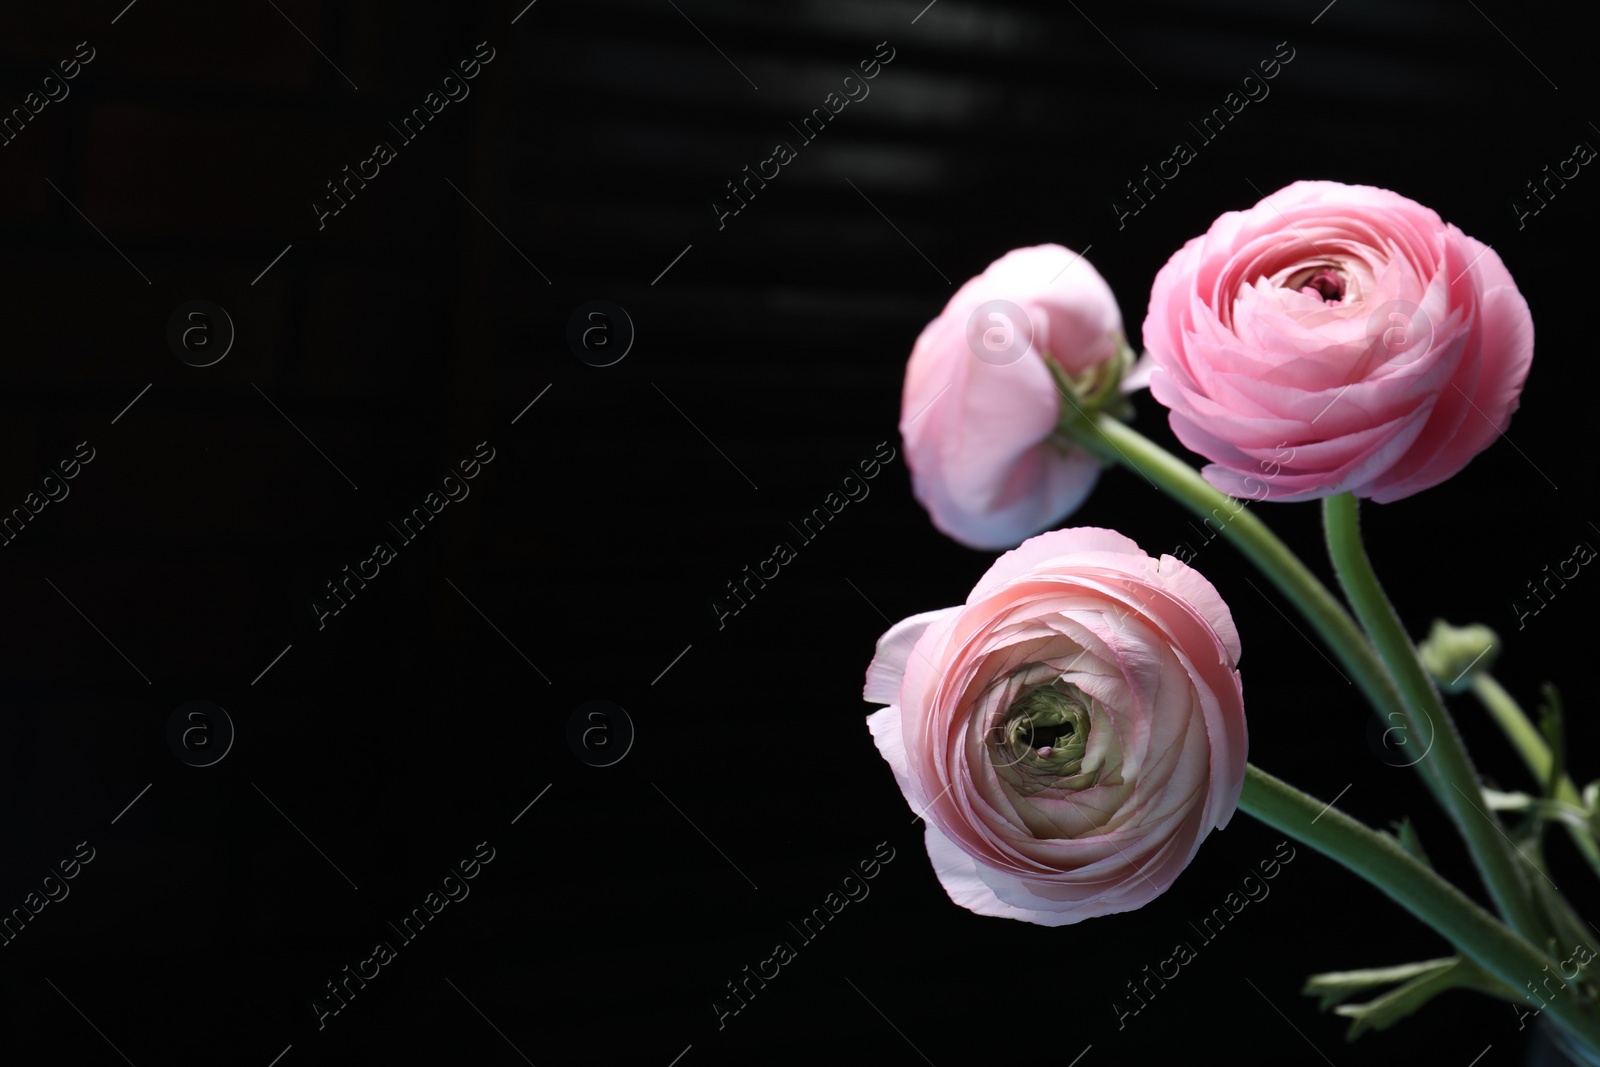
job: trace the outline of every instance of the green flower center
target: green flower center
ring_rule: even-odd
[[[1045,788],[1081,789],[1093,783],[1090,779],[1078,782],[1064,781],[1081,775],[1091,727],[1090,698],[1074,685],[1058,681],[1032,688],[1017,697],[990,733],[991,758],[998,773],[1015,787],[1030,794]]]

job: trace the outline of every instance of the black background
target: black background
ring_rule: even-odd
[[[711,603],[883,441],[898,449],[899,384],[912,341],[959,284],[1010,248],[1050,241],[1089,251],[1136,337],[1154,272],[1215,217],[1303,177],[1382,185],[1424,202],[1501,254],[1534,310],[1538,356],[1511,432],[1448,484],[1364,513],[1373,555],[1414,634],[1436,616],[1489,622],[1506,638],[1499,675],[1531,705],[1544,678],[1565,683],[1580,783],[1600,739],[1581,686],[1593,662],[1595,580],[1585,572],[1519,631],[1510,601],[1597,532],[1592,434],[1595,177],[1586,168],[1520,228],[1512,202],[1581,140],[1594,144],[1591,42],[1567,14],[1506,2],[964,3],[959,0],[735,4],[710,0],[468,5],[281,0],[229,4],[11,5],[0,17],[0,106],[13,108],[86,39],[96,58],[0,151],[0,507],[12,508],[84,439],[96,457],[0,554],[6,682],[0,729],[0,908],[10,910],[83,840],[96,859],[0,953],[0,1041],[16,1062],[269,1064],[401,1061],[489,1064],[1031,1061],[1138,1064],[1198,1053],[1252,1063],[1523,1063],[1529,1034],[1506,1005],[1459,993],[1356,1045],[1299,990],[1307,974],[1447,955],[1445,944],[1376,892],[1303,846],[1270,888],[1120,1031],[1112,1004],[1282,839],[1240,813],[1167,894],[1140,911],[1053,930],[967,914],[939,889],[909,811],[867,733],[859,690],[875,639],[893,619],[960,601],[991,559],[940,537],[912,498],[902,456],[720,630]],[[1378,826],[1410,813],[1439,867],[1482,897],[1451,830],[1411,773],[1379,759],[1360,697],[1284,618],[1285,604],[1220,540],[1194,559],[1229,601],[1242,631],[1253,761]],[[496,856],[455,902],[320,1031],[308,1003],[483,840]],[[485,439],[496,458],[322,630],[310,601]],[[884,841],[896,852],[878,879],[721,1030],[710,1004]],[[495,52],[476,80],[322,229],[310,204],[484,40]],[[886,40],[895,57],[825,131],[720,230],[710,203]],[[1110,203],[1282,43],[1294,50],[1271,87],[1121,228]],[[1126,472],[1110,471],[1071,523],[1116,527],[1157,553],[1191,538],[1185,514]],[[167,747],[167,718],[191,698],[224,706],[238,734],[221,763],[188,767]],[[225,307],[238,335],[221,363],[189,367],[166,342],[169,315],[196,298]],[[567,743],[568,717],[596,698],[625,707],[638,735],[621,763],[588,767]],[[591,367],[565,341],[574,309],[596,298],[624,307],[638,335],[621,363]],[[1487,777],[1510,789],[1529,782],[1475,705],[1461,699],[1457,716]],[[1315,506],[1261,512],[1324,574]],[[1582,913],[1598,915],[1592,881],[1561,840],[1550,847]],[[1160,407],[1141,395],[1137,427],[1174,448]]]

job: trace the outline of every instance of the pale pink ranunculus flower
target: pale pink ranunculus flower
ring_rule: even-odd
[[[1289,502],[1348,492],[1380,502],[1395,501],[1447,480],[1496,439],[1516,409],[1533,353],[1533,326],[1527,305],[1498,255],[1424,206],[1386,189],[1306,180],[1287,186],[1248,210],[1224,214],[1171,258],[1156,277],[1142,337],[1153,365],[1149,383],[1154,398],[1170,409],[1170,426],[1181,443],[1212,461],[1202,472],[1213,486],[1236,496]]]
[[[1124,349],[1123,322],[1109,285],[1082,256],[1054,244],[1012,250],[965,283],[918,337],[906,368],[900,423],[914,494],[940,531],[970,548],[1007,548],[1059,521],[1078,507],[1096,482],[1101,466],[1087,453],[1053,436],[1065,403],[1045,360],[1051,360],[1069,377],[1115,367]]]
[[[1119,532],[1085,527],[1042,533],[997,559],[962,605],[906,618],[881,637],[863,689],[866,701],[889,705],[868,716],[869,730],[909,804],[926,822],[926,845],[938,878],[953,901],[977,913],[1057,926],[1141,907],[1171,886],[1212,828],[1223,828],[1238,806],[1246,767],[1247,735],[1239,673],[1240,641],[1227,606],[1207,579],[1172,556],[1152,558]]]

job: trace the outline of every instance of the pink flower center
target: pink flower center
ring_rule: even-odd
[[[1316,272],[1299,287],[1299,291],[1306,295],[1319,297],[1328,303],[1340,303],[1345,295],[1345,282],[1343,276],[1333,268],[1323,268]]]

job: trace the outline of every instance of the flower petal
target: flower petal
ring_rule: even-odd
[[[946,608],[922,613],[906,618],[895,624],[878,639],[875,655],[867,670],[863,699],[869,703],[882,704],[898,704],[907,663],[913,654],[917,643],[929,627],[940,620],[957,612],[959,608]]]

